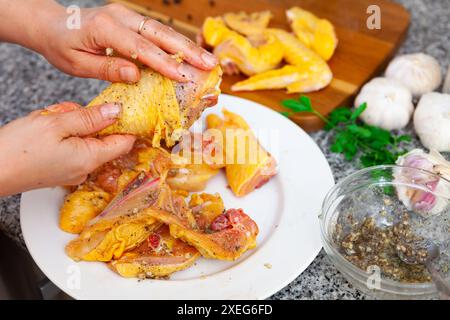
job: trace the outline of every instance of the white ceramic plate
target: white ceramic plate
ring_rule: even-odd
[[[217,106],[206,111],[193,128],[203,127],[205,116],[210,113],[220,113],[224,107],[243,116],[258,135],[262,145],[274,155],[278,163],[278,174],[265,185],[244,198],[236,198],[229,189],[224,174],[218,175],[208,185],[206,192],[220,192],[227,208],[243,208],[259,225],[258,246],[234,262],[200,259],[193,267],[175,274],[168,280],[147,280],[125,279],[111,272],[104,263],[84,262],[74,263],[64,252],[64,247],[74,236],[64,232],[58,228],[59,210],[65,193],[62,188],[42,189],[23,193],[21,201],[21,225],[26,244],[34,260],[49,279],[69,295],[77,299],[262,299],[270,296],[291,282],[306,269],[321,249],[318,217],[323,198],[334,183],[331,171],[323,154],[306,133],[289,120],[268,108],[250,101],[227,95],[221,95]]]

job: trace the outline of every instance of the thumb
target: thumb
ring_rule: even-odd
[[[49,116],[57,117],[57,125],[63,138],[71,136],[86,136],[97,132],[114,123],[120,115],[121,109],[121,105],[116,103],[112,103],[86,108],[81,108],[60,114],[54,114]]]
[[[136,83],[140,78],[140,72],[136,65],[132,62],[122,58],[117,57],[101,56],[88,53],[84,53],[78,58],[77,65],[82,66],[78,69],[82,72],[78,76],[89,78],[95,78],[112,82]]]

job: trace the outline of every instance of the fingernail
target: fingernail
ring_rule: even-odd
[[[119,73],[120,79],[124,82],[129,83],[133,83],[137,81],[138,77],[138,75],[136,69],[131,67],[122,67],[121,69],[120,67]]]
[[[192,74],[190,67],[184,63],[180,63],[178,67],[177,68],[178,73],[187,81],[192,80],[193,77]]]
[[[121,109],[121,105],[117,103],[112,103],[114,104],[107,104],[103,105],[100,107],[100,111],[104,119],[116,119],[120,113]]]
[[[217,60],[216,56],[208,52],[205,52],[201,54],[201,57],[204,63],[207,65],[212,67],[216,65],[217,64]]]

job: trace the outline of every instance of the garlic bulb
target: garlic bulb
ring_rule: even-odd
[[[409,88],[414,97],[419,97],[422,95],[433,91],[440,86],[442,79],[441,69],[436,59],[431,56],[421,53],[417,53],[415,54],[409,54],[396,57],[395,59],[391,61],[386,70],[385,75],[388,78],[396,80],[400,82]]]
[[[427,149],[435,149],[441,152],[450,152],[450,95],[433,92],[422,96],[416,109],[414,115],[414,128],[422,143]]]
[[[443,88],[443,93],[450,94],[450,66],[449,66]]]
[[[450,179],[450,163],[437,151],[431,150],[429,154],[420,149],[415,149],[398,158],[396,164],[405,166],[394,169],[394,181],[398,183],[396,187],[398,197],[407,208],[416,212],[422,215],[429,215],[441,213],[450,205],[450,182],[447,180]],[[410,187],[400,184],[410,184],[413,183],[423,186],[430,191]],[[446,179],[438,178],[428,175],[425,171],[431,172]],[[410,167],[426,171],[411,170]]]
[[[387,130],[398,129],[405,127],[409,121],[414,109],[412,102],[412,96],[409,90],[400,83],[394,80],[380,77],[381,78],[375,78],[363,86],[361,91],[355,100],[355,106],[358,106],[365,102],[367,103],[367,108],[359,117],[367,124],[380,127]]]

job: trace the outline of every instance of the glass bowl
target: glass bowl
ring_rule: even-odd
[[[421,299],[437,297],[436,287],[432,282],[426,267],[422,264],[407,264],[400,259],[399,251],[404,249],[403,244],[432,242],[438,246],[440,255],[430,262],[448,280],[450,280],[450,197],[450,182],[430,172],[414,168],[390,165],[367,168],[356,172],[343,179],[330,190],[324,200],[320,217],[321,223],[321,234],[324,248],[331,261],[350,283],[360,290],[376,298],[389,299]]]

